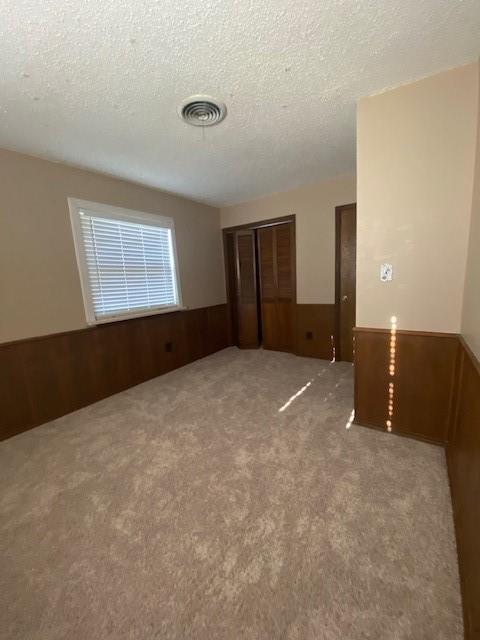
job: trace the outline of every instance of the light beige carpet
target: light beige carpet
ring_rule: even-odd
[[[0,635],[2,639],[69,640],[139,639],[260,640],[454,640],[462,638],[461,611],[451,510],[443,450],[430,445],[353,426],[345,429],[352,409],[352,366],[263,351],[241,351],[231,348],[0,444],[1,516],[0,541]]]

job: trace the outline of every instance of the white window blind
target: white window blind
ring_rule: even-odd
[[[86,302],[87,319],[91,322],[103,321],[151,312],[179,308],[179,296],[173,230],[173,222],[168,218],[135,212],[128,213],[124,210],[92,211],[93,206],[85,207],[80,205],[74,208],[72,221],[73,225],[83,289]],[[97,207],[104,209],[104,204]]]

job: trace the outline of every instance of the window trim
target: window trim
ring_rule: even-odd
[[[95,202],[67,197],[76,257],[81,286],[87,324],[94,325],[109,323],[129,319],[174,312],[187,309],[183,306],[179,271],[174,220],[170,217],[133,210]],[[137,311],[128,312],[97,318],[95,314],[91,292],[80,220],[80,211],[106,218],[156,226],[170,229],[171,232],[175,282],[174,281],[177,304]]]

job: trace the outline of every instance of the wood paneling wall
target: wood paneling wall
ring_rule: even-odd
[[[230,344],[226,304],[217,306],[127,320],[74,331],[0,344],[0,440],[7,438],[65,414],[226,347]],[[334,305],[312,305],[296,306],[296,338],[298,355],[326,359],[332,359],[331,336],[334,330]]]
[[[480,640],[480,364],[461,338],[453,334],[416,333],[396,330],[394,376],[389,376],[391,333],[387,330],[356,328],[355,336],[355,422],[386,430],[389,383],[393,377],[394,389],[392,424],[393,432],[447,445],[447,459],[454,513],[467,640]],[[226,304],[210,307],[128,320],[70,332],[35,338],[0,345],[0,439],[4,439],[229,346]],[[297,355],[330,359],[335,310],[334,305],[297,305]]]
[[[456,400],[452,428],[447,447],[447,459],[455,522],[464,615],[465,636],[466,640],[480,640],[480,634],[480,364],[461,338],[460,347]]]
[[[335,315],[335,304],[296,304],[296,351],[297,355],[332,360],[333,354],[332,336],[334,335]]]
[[[228,346],[227,317],[226,305],[216,306],[126,320],[70,332],[0,344],[0,439],[4,439],[82,407],[127,388],[191,362]]]
[[[355,423],[387,430],[387,420],[391,419],[391,431],[439,444],[446,444],[453,413],[456,365],[459,347],[457,334],[423,333],[398,330],[393,334],[388,330],[355,328]],[[389,386],[393,382],[392,404],[392,415],[389,417]],[[393,362],[394,374],[390,376],[390,367]]]
[[[389,398],[388,389],[390,382],[394,383],[392,426],[393,432],[445,445],[454,515],[463,603],[465,635],[466,640],[480,640],[480,364],[461,337],[455,334],[423,333],[396,330],[394,375],[390,376],[391,331],[386,330],[356,328],[355,333],[355,423],[386,430]]]

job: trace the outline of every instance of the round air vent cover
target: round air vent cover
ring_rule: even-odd
[[[187,123],[194,126],[199,126],[203,127],[210,126],[220,123],[225,117],[227,112],[226,107],[224,104],[208,96],[199,95],[193,96],[184,101],[178,110],[180,117]]]

